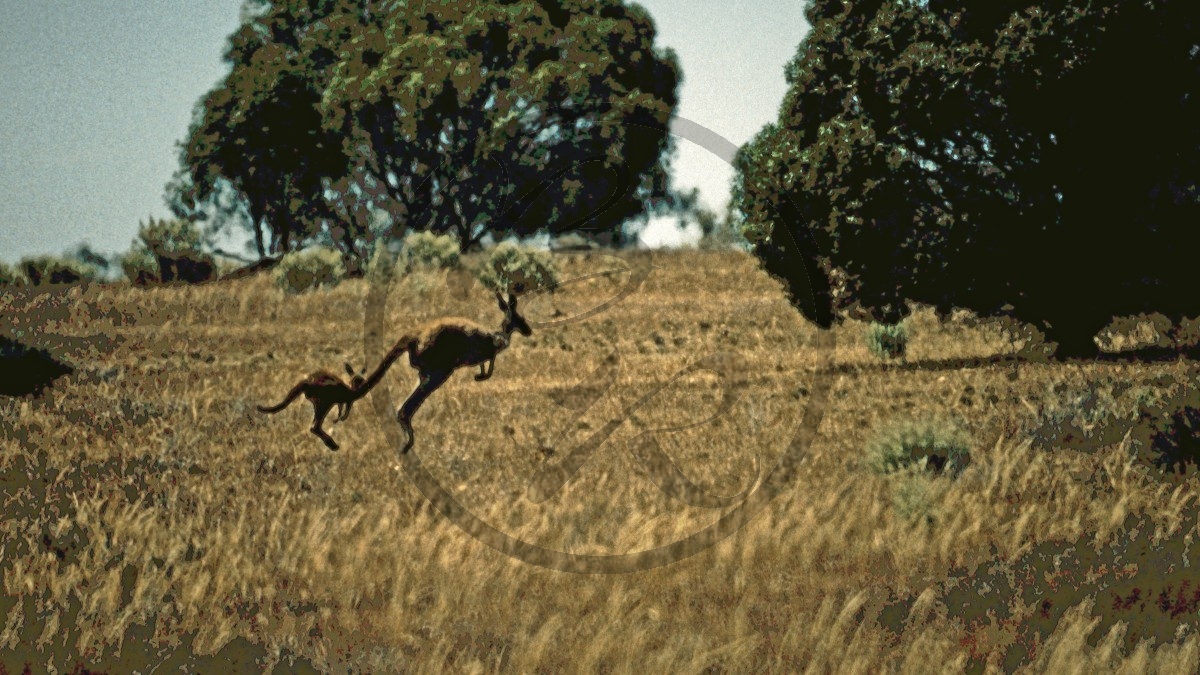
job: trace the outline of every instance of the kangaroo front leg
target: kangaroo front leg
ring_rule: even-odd
[[[325,432],[322,428],[323,421],[330,411],[331,405],[324,404],[315,407],[313,427],[309,430],[321,439],[328,449],[332,451],[337,451],[339,447],[335,440]]]
[[[480,365],[480,373],[474,377],[476,381],[485,381],[493,375],[495,359],[494,358]]]
[[[434,373],[422,373],[420,381],[408,398],[400,407],[397,412],[397,420],[407,435],[407,441],[399,453],[404,454],[411,449],[415,442],[415,438],[411,423],[413,416],[427,398],[449,378],[449,373],[436,372]]]

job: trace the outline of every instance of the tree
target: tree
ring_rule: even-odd
[[[572,230],[610,231],[670,196],[668,173],[671,142],[666,128],[677,101],[679,68],[672,52],[654,48],[654,24],[642,8],[617,0],[543,0],[381,3],[358,0],[255,1],[244,25],[231,39],[229,78],[205,98],[183,151],[184,170],[169,190],[182,212],[213,204],[225,186],[235,193],[256,227],[266,226],[274,235],[259,251],[287,249],[326,232],[347,255],[365,254],[380,210],[391,216],[386,233],[397,236],[412,228],[454,234],[464,250],[480,243],[489,233],[496,238]]]
[[[341,148],[342,139],[324,128],[318,107],[335,55],[328,43],[334,38],[320,23],[338,12],[342,3],[305,1],[271,2],[248,0],[242,26],[231,37],[225,60],[232,67],[228,76],[199,102],[189,135],[181,147],[181,170],[167,187],[169,204],[180,218],[204,218],[207,209],[225,213],[245,209],[260,257],[292,249],[321,227],[323,221],[333,216],[322,197],[329,180],[345,173],[346,159]]]
[[[1200,7],[1189,3],[1136,1],[1027,3],[1008,0],[984,3],[959,0],[838,2],[817,0],[807,7],[812,28],[786,72],[790,88],[776,122],[739,151],[734,200],[746,219],[746,233],[768,269],[786,280],[806,316],[826,326],[851,307],[890,324],[904,318],[908,300],[932,305],[944,313],[961,306],[983,315],[1009,314],[1043,328],[1061,357],[1095,354],[1094,334],[1115,316],[1160,311],[1175,319],[1200,312],[1200,300],[1187,293],[1186,252],[1194,249],[1200,204],[1200,128],[1195,124],[1200,65],[1195,38]]]

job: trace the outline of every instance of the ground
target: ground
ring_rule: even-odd
[[[293,297],[274,288],[266,277],[188,287],[147,289],[110,285],[38,293],[0,292],[0,334],[46,350],[77,369],[36,396],[0,398],[0,484],[10,517],[3,522],[0,669],[119,670],[163,664],[203,671],[222,666],[344,672],[441,671],[921,672],[1197,670],[1200,654],[1195,625],[1200,596],[1186,566],[1199,489],[1194,476],[1163,474],[1130,435],[1102,433],[1154,401],[1191,392],[1197,369],[1190,360],[1055,363],[1021,357],[1002,330],[917,312],[903,361],[885,362],[868,352],[862,323],[849,322],[827,333],[805,322],[751,257],[739,252],[621,253],[629,262],[658,266],[635,292],[586,320],[568,321],[620,294],[630,274],[597,276],[521,302],[535,334],[515,337],[486,382],[462,370],[416,414],[416,448],[401,459],[393,410],[416,382],[404,359],[346,421],[326,428],[342,447],[331,453],[308,431],[311,411],[302,400],[278,416],[257,413],[314,368],[372,367],[392,336],[447,313],[498,326],[500,314],[487,290],[445,283],[445,273],[419,272],[388,286],[381,335],[364,338],[375,314],[367,279]],[[512,558],[444,517],[413,484],[419,463],[460,507],[497,531],[542,549],[584,555],[622,555],[667,545],[705,529],[738,505],[719,506],[775,467],[796,434],[817,421],[816,433],[784,474],[766,478],[779,493],[730,536],[681,560],[620,574],[572,574],[553,553],[535,565]],[[863,451],[879,431],[908,418],[960,425],[971,437],[971,465],[959,475],[877,475]],[[530,483],[615,418],[622,421],[561,489],[531,500]],[[559,255],[564,279],[630,263],[594,252]],[[652,436],[693,488],[678,480],[660,489],[667,466],[648,461],[647,433],[702,422],[708,423]],[[634,406],[697,360],[727,352],[721,372],[693,371]]]

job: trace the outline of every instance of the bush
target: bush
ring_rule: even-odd
[[[452,268],[458,265],[460,260],[460,251],[457,239],[449,235],[440,235],[426,231],[410,233],[404,240],[402,259],[406,272],[418,268]]]
[[[132,243],[131,249],[121,259],[122,270],[127,278],[136,285],[177,282],[200,283],[215,278],[217,266],[215,259],[203,250],[208,242],[201,230],[192,222],[184,220],[156,220],[152,218],[147,222],[140,224],[138,236]]]
[[[52,256],[39,256],[22,259],[18,266],[32,285],[53,285],[72,284],[93,280],[98,272],[92,267],[78,261]]]
[[[946,481],[925,476],[917,471],[907,470],[892,487],[893,505],[900,519],[913,523],[933,524],[936,506],[945,491]]]
[[[551,253],[534,249],[509,242],[503,242],[495,247],[488,260],[478,272],[478,278],[485,287],[503,293],[514,293],[519,295],[536,288],[549,288],[552,292],[558,281],[555,259]]]
[[[120,262],[122,270],[126,278],[136,285],[146,285],[155,283],[159,280],[157,259],[151,252],[143,247],[136,246],[123,255]]]
[[[866,446],[866,458],[869,465],[874,471],[884,474],[911,467],[939,472],[946,470],[957,473],[970,463],[971,438],[962,430],[949,422],[923,420],[919,421],[906,421],[889,427],[878,433]]]
[[[346,276],[346,270],[340,253],[334,249],[319,247],[315,247],[306,250],[289,253],[283,257],[272,272],[272,277],[276,284],[286,292],[298,293],[321,286],[330,287],[336,286]]]
[[[382,241],[377,241],[373,251],[367,261],[365,272],[367,278],[373,281],[389,282],[395,276],[397,262],[397,258]]]
[[[156,220],[151,217],[147,223],[139,224],[138,239],[134,241],[134,248],[140,246],[155,255],[193,254],[202,251],[208,243],[200,229],[192,222],[185,220]]]
[[[25,284],[29,281],[19,267],[0,262],[0,286],[17,286]]]
[[[878,358],[887,359],[895,359],[903,357],[906,353],[909,335],[906,322],[891,325],[874,322],[866,328],[866,340],[869,351]]]

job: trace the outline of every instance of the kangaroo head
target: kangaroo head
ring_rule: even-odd
[[[365,372],[365,368],[360,372],[356,372],[352,366],[348,363],[344,363],[345,369],[350,378],[350,387],[356,390],[363,386],[366,381]]]
[[[505,314],[504,320],[501,327],[501,332],[510,335],[514,332],[518,332],[527,337],[531,335],[532,329],[523,317],[517,313],[517,299],[515,295],[510,292],[507,303],[499,292],[496,292],[499,307]]]

